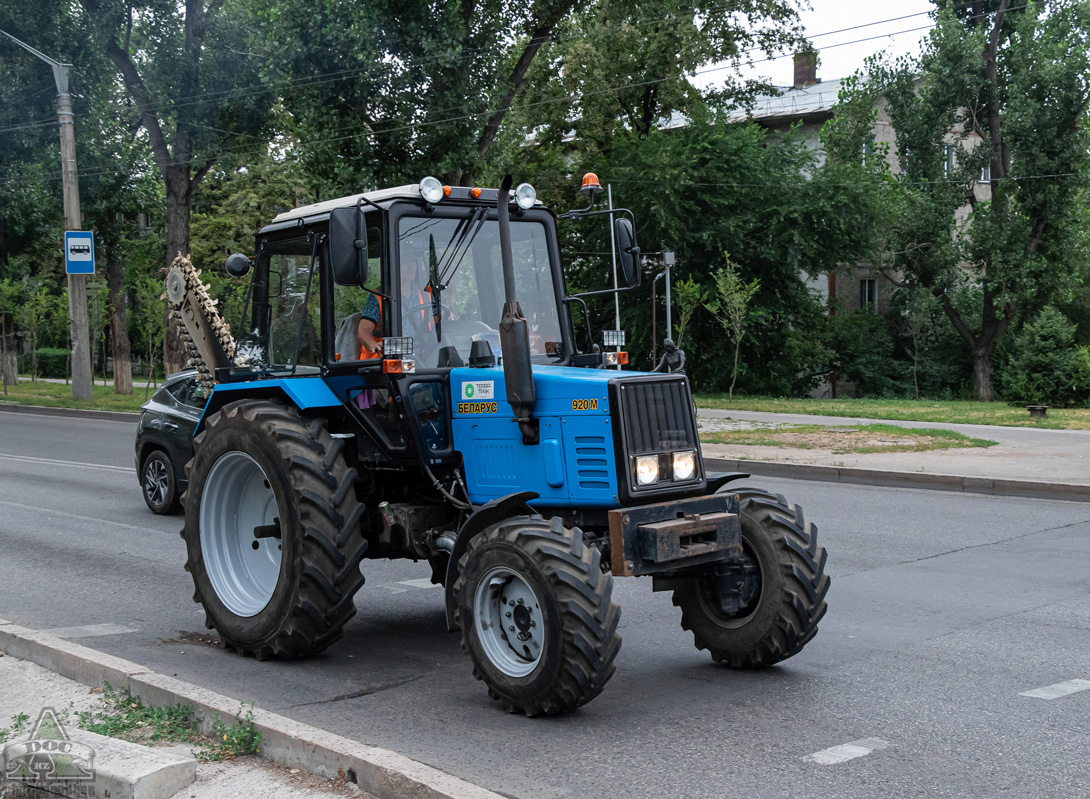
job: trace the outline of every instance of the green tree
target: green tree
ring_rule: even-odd
[[[707,290],[691,276],[687,278],[676,282],[673,287],[673,293],[676,297],[676,302],[679,311],[676,344],[679,348],[683,346],[684,335],[690,321],[697,310],[705,306],[707,297]],[[666,335],[671,338],[673,331],[667,331]]]
[[[163,184],[166,203],[166,249],[163,265],[190,249],[190,213],[195,192],[208,172],[230,150],[263,151],[266,147],[272,97],[260,78],[260,60],[245,47],[251,24],[240,3],[221,0],[190,0],[177,4],[152,2],[136,4],[117,0],[80,0],[80,5],[93,26],[93,40],[114,65],[138,111],[141,124]],[[181,369],[184,355],[172,335],[165,353],[167,371]]]
[[[1038,313],[1014,338],[1010,360],[1003,374],[1002,385],[1006,398],[1033,404],[1045,404],[1057,407],[1082,406],[1090,397],[1090,353],[1086,347],[1080,347],[1075,344],[1075,326],[1053,307],[1047,306]]]
[[[715,295],[705,303],[708,310],[717,317],[734,345],[733,364],[728,395],[731,400],[738,373],[739,354],[751,303],[760,288],[760,282],[757,278],[745,282],[740,276],[738,268],[727,256],[727,265],[714,273]]]
[[[757,93],[773,89],[765,81],[741,79],[739,68],[757,52],[772,56],[796,50],[804,43],[794,0],[733,0],[724,5],[720,2],[679,3],[667,1],[601,0],[577,6],[558,26],[557,32],[534,66],[526,110],[519,115],[524,125],[543,141],[559,141],[574,132],[576,145],[590,161],[598,152],[609,153],[614,136],[626,131],[643,137],[678,114],[690,115],[709,106],[742,106]],[[710,64],[716,64],[718,88],[703,93],[689,77]]]
[[[741,341],[740,362],[761,365],[738,374],[736,388],[746,393],[803,394],[825,373],[827,360],[822,339],[826,314],[824,304],[808,287],[807,280],[862,256],[871,241],[865,231],[875,223],[869,188],[862,186],[839,164],[821,164],[795,131],[776,136],[752,123],[726,122],[721,115],[697,110],[688,126],[671,130],[653,129],[647,136],[619,133],[597,171],[603,183],[612,184],[615,204],[633,210],[640,246],[647,251],[675,250],[674,285],[692,279],[706,293],[715,291],[713,272],[729,251],[745,284],[758,279],[761,285],[751,304],[747,332]],[[727,391],[734,344],[725,342],[721,325],[710,313],[692,315],[685,328],[686,372],[697,389]],[[574,291],[608,286],[609,227],[592,217],[584,228],[562,223],[567,276]],[[640,291],[621,294],[622,323],[629,334],[631,352],[651,352],[649,307]],[[546,161],[548,182],[542,184],[542,196],[553,208],[578,207],[577,181],[553,182],[558,168]],[[597,327],[612,313],[612,299],[590,303]]]
[[[39,336],[51,309],[51,299],[48,290],[35,281],[24,281],[22,296],[22,300],[16,311],[16,322],[28,333],[30,341],[31,373],[32,382],[36,382],[37,374],[37,351],[39,344]]]
[[[160,299],[162,292],[162,281],[154,277],[143,276],[137,279],[135,287],[135,317],[144,341],[149,372],[145,389],[145,401],[147,398],[151,384],[155,382],[155,353],[159,351],[165,331],[165,320],[162,310],[162,303]]]
[[[935,339],[936,327],[936,315],[941,312],[941,305],[935,297],[925,290],[917,289],[908,293],[903,306],[902,317],[905,330],[908,336],[912,362],[913,391],[915,400],[920,400],[920,383],[919,376],[922,346],[925,350]]]
[[[992,399],[993,354],[999,342],[1017,318],[1069,293],[1088,252],[1081,207],[1090,175],[1090,126],[1086,125],[1090,91],[1090,4],[1084,0],[1046,0],[1029,4],[997,0],[936,0],[936,25],[920,58],[870,64],[869,74],[846,85],[837,122],[827,126],[826,137],[830,158],[859,166],[860,180],[871,179],[884,222],[876,245],[888,275],[905,287],[921,287],[936,297],[971,354],[975,392],[980,400]],[[887,110],[896,133],[895,156],[901,170],[887,175],[885,159],[859,160],[877,105]],[[956,299],[963,292],[975,294],[971,315]]]

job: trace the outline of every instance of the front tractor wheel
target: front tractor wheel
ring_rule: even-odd
[[[365,580],[358,567],[367,546],[359,527],[363,509],[354,492],[356,470],[347,466],[341,453],[343,442],[327,433],[324,420],[304,417],[297,410],[275,402],[243,401],[228,405],[209,419],[206,429],[195,439],[195,455],[187,467],[189,485],[185,500],[186,567],[195,582],[194,600],[205,606],[208,627],[214,627],[228,647],[259,658],[304,656],[321,651],[341,636],[344,625],[355,613],[354,596]]]
[[[708,649],[713,659],[737,668],[766,667],[797,654],[814,636],[827,608],[825,599],[831,580],[824,572],[827,551],[817,544],[817,527],[805,522],[801,507],[788,505],[782,496],[757,489],[741,489],[731,492],[740,495],[740,515],[743,558],[740,562],[707,566],[701,575],[685,579],[673,594],[673,604],[682,608],[682,628],[692,631],[697,649]]]
[[[490,696],[511,712],[521,712],[529,716],[564,713],[597,697],[613,673],[621,641],[617,631],[621,610],[611,602],[612,576],[601,572],[599,550],[584,544],[581,531],[564,527],[560,520],[525,515],[501,522],[475,537],[462,559],[456,587],[457,605],[455,617],[461,631],[463,649],[471,656],[475,676],[487,684]]]

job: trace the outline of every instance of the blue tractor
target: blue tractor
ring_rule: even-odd
[[[598,696],[616,668],[620,611],[611,598],[614,577],[649,577],[654,591],[670,591],[697,646],[731,667],[766,667],[798,653],[813,637],[826,608],[826,554],[801,509],[766,491],[729,485],[742,475],[708,475],[702,459],[690,386],[684,374],[641,373],[607,368],[627,361],[618,331],[607,331],[606,349],[577,336],[570,309],[584,300],[566,289],[554,216],[526,183],[512,190],[509,176],[498,190],[445,186],[435,180],[323,202],[282,213],[257,234],[255,257],[231,256],[227,271],[240,278],[252,269],[238,340],[204,318],[214,311],[206,294],[187,304],[195,286],[192,273],[168,276],[168,298],[206,362],[201,369],[212,390],[193,441],[183,531],[195,594],[227,648],[261,659],[301,657],[319,652],[341,637],[370,558],[409,558],[430,563],[433,582],[444,585],[447,619],[492,697],[510,711],[534,715],[567,712]],[[639,255],[630,212],[593,209],[597,178],[587,176],[590,206],[559,219],[605,215],[613,226],[624,284],[639,285]]]

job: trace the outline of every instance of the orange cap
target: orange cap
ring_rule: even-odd
[[[481,188],[475,187],[471,189],[471,195],[475,200],[481,196]]]

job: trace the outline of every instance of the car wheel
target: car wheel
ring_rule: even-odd
[[[177,487],[172,466],[165,452],[156,449],[146,457],[141,467],[140,480],[143,497],[149,509],[160,515],[174,513],[180,508]]]

